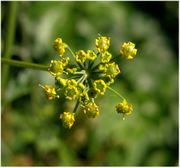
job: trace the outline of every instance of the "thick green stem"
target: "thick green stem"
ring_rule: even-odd
[[[9,11],[9,16],[7,20],[7,28],[5,33],[6,33],[5,37],[5,41],[3,54],[3,58],[5,58],[10,59],[12,55],[12,49],[14,38],[16,22],[17,7],[17,3],[19,2],[13,1],[9,3],[9,8],[8,13]],[[3,65],[2,74],[2,87],[5,88],[8,78],[9,68],[9,67],[10,66],[5,65],[4,67]]]
[[[15,60],[2,58],[1,61],[2,63],[7,64],[14,66],[26,68],[28,68],[40,70],[48,71],[48,66],[42,65],[31,63],[26,62],[22,61],[17,61]]]
[[[126,100],[123,96],[116,91],[110,87],[108,85],[108,89],[112,92],[114,93],[119,97],[124,100]]]

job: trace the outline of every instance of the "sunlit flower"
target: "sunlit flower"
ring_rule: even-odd
[[[97,57],[97,56],[93,50],[87,50],[87,59],[94,61]]]
[[[48,71],[54,76],[58,76],[62,74],[64,69],[64,65],[62,61],[51,60],[51,62],[49,66]]]
[[[104,37],[106,36],[102,36],[98,35],[100,36],[96,39],[96,47],[98,51],[102,53],[106,51],[106,49],[107,51],[110,45],[110,38]]]
[[[104,51],[106,52],[102,53],[101,58],[101,62],[103,63],[107,63],[111,60],[112,56],[111,53],[107,52],[109,51]]]
[[[99,70],[103,71],[106,76],[110,78],[115,78],[120,72],[120,70],[118,66],[115,62],[111,63],[108,63],[104,65],[100,65],[99,68]]]
[[[64,113],[60,114],[60,119],[62,120],[63,124],[63,125],[65,128],[69,128],[70,129],[73,125],[75,121],[74,113],[70,112],[62,112]]]
[[[122,113],[122,114],[127,116],[128,115],[132,114],[133,108],[132,104],[129,103],[125,100],[123,100],[123,101],[116,105],[116,110],[118,113]]]
[[[105,82],[103,80],[99,79],[100,80],[96,80],[93,82],[94,88],[95,90],[102,95],[104,95],[104,94],[106,90],[107,86]]]
[[[56,77],[55,80],[56,78],[56,83],[61,87],[66,86],[67,79],[65,79],[61,77]]]
[[[82,64],[84,63],[87,58],[87,54],[84,50],[80,50],[77,52],[76,53],[75,58],[76,56],[76,61]]]
[[[48,99],[49,100],[53,100],[51,99],[59,98],[59,94],[58,96],[57,93],[54,87],[50,86],[51,85],[47,85],[43,86],[41,85],[39,86],[43,88],[46,95]]]
[[[79,93],[78,88],[77,89],[78,84],[76,80],[72,79],[70,81],[69,79],[66,83],[66,86],[64,94],[67,99],[70,100],[74,100],[78,97]]]
[[[65,49],[67,45],[64,43],[63,42],[61,38],[56,38],[58,39],[55,39],[53,46],[54,50],[61,56],[63,56],[65,52]]]
[[[98,116],[99,116],[99,109],[97,105],[93,102],[90,102],[84,106],[84,113],[90,118],[94,118]]]
[[[132,59],[136,56],[137,50],[135,47],[135,44],[131,42],[127,42],[129,43],[123,43],[122,47],[121,48],[120,53],[122,56],[123,57],[127,58],[128,59]]]
[[[80,94],[80,102],[83,106],[87,104],[88,103],[90,99],[87,92],[84,92]]]

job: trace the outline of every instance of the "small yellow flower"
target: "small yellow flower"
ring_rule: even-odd
[[[70,112],[63,112],[62,115],[61,113],[59,118],[62,120],[63,124],[63,125],[65,128],[69,128],[70,129],[73,125],[75,121],[75,118],[74,113]]]
[[[85,85],[82,83],[78,83],[78,90],[82,92],[85,88]]]
[[[98,68],[99,68],[100,71],[102,71],[106,72],[106,68],[107,70],[106,65],[107,64],[100,64]]]
[[[97,57],[97,56],[93,50],[87,50],[87,59],[94,61]]]
[[[64,43],[63,42],[61,38],[56,38],[58,39],[55,39],[53,46],[54,50],[57,52],[59,52],[57,53],[61,56],[63,56],[65,52],[65,48],[68,46]]]
[[[106,71],[106,75],[110,77],[115,78],[120,72],[120,70],[118,66],[114,61],[113,63],[107,64],[106,65],[106,69],[107,67]]]
[[[127,42],[129,43],[123,43],[122,47],[121,48],[120,53],[122,56],[123,57],[127,58],[128,59],[132,59],[136,56],[137,50],[135,47],[135,44],[131,42]]]
[[[80,102],[82,105],[86,105],[89,101],[90,100],[88,95],[87,92],[84,92],[80,94]]]
[[[68,57],[64,58],[62,58],[61,61],[64,67],[66,67],[68,65],[70,58]]]
[[[54,78],[56,79],[57,83],[60,87],[66,86],[67,79],[66,79],[59,77]]]
[[[125,100],[123,100],[123,101],[119,103],[116,107],[116,111],[119,113],[121,113],[125,116],[126,114],[126,116],[132,114],[133,109],[133,105],[129,103]]]
[[[73,86],[77,86],[78,84],[78,83],[75,79],[71,79],[67,81],[67,85],[70,86],[70,85]]]
[[[76,80],[72,79],[68,80],[67,79],[65,91],[64,93],[65,97],[69,100],[74,100],[79,96],[78,83]]]
[[[59,95],[57,95],[55,88],[49,85],[44,85],[46,86],[38,85],[43,88],[46,95],[49,101],[50,100],[55,99],[55,98],[59,98]]]
[[[90,118],[94,118],[98,116],[99,116],[99,109],[97,105],[93,102],[90,102],[84,106],[84,113]]]
[[[77,68],[73,67],[75,68],[68,68],[70,67],[66,68],[66,70],[67,72],[72,74],[77,71]]]
[[[105,66],[104,70],[103,70],[106,76],[110,78],[115,78],[120,72],[119,66],[114,62],[112,63],[105,64]]]
[[[95,43],[96,41],[96,47],[98,51],[102,53],[106,51],[106,49],[107,51],[110,45],[110,38],[104,37],[106,36],[102,36],[98,35],[100,36],[96,39]]]
[[[76,86],[67,86],[64,93],[65,97],[69,100],[74,100],[78,97],[79,93],[79,92]]]
[[[51,60],[51,62],[49,66],[48,71],[54,76],[58,76],[62,74],[64,69],[64,66],[62,62],[61,61]]]
[[[104,95],[104,94],[106,90],[107,86],[105,82],[103,80],[99,79],[100,80],[96,80],[93,82],[94,88],[95,90],[102,95]]]
[[[82,64],[84,63],[87,58],[87,54],[84,50],[80,50],[78,51],[77,51],[75,55],[76,61]]]
[[[106,52],[102,53],[101,58],[101,62],[103,63],[107,63],[111,60],[112,56],[111,53],[107,52],[109,51],[104,51]]]
[[[115,62],[111,63],[108,63],[104,65],[101,64],[99,67],[99,70],[103,71],[105,75],[106,76],[110,78],[115,78],[120,72],[120,70],[118,66]]]
[[[109,86],[110,84],[114,83],[114,79],[109,77],[105,77],[104,79],[105,83]]]

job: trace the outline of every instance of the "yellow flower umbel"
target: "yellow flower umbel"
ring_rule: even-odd
[[[99,80],[95,80],[93,84],[94,85],[94,89],[99,93],[102,95],[104,95],[105,92],[107,87],[106,83],[102,80],[101,79]]]
[[[53,46],[54,50],[62,57],[63,56],[65,52],[65,48],[68,46],[64,43],[63,42],[61,38],[56,38],[58,39],[55,39]]]
[[[48,85],[44,86],[40,85],[43,89],[48,99],[51,100],[60,97],[59,94],[64,96],[60,96],[70,101],[76,101],[74,108],[71,112],[65,112],[60,115],[60,119],[61,119],[65,128],[71,128],[76,120],[74,116],[79,106],[80,106],[87,117],[92,118],[96,118],[99,114],[99,108],[96,104],[96,98],[101,95],[104,95],[107,90],[111,91],[124,101],[119,103],[116,107],[117,112],[123,114],[124,117],[131,114],[133,110],[133,106],[127,102],[125,98],[122,95],[109,86],[115,81],[115,79],[120,72],[119,66],[116,61],[116,56],[114,56],[109,52],[110,42],[110,38],[103,36],[99,35],[95,40],[95,45],[94,43],[95,50],[89,49],[83,50],[79,49],[75,52],[71,50],[70,46],[63,42],[61,38],[57,38],[54,42],[53,46],[55,50],[60,55],[59,60],[52,60],[49,66],[48,70],[50,74],[54,76],[55,82],[55,87]],[[123,44],[120,52],[122,56],[128,59],[132,59],[137,54],[137,50],[132,42],[128,42]],[[69,50],[68,51],[65,56],[65,50]]]
[[[102,36],[98,35],[100,36],[96,39],[96,46],[97,50],[101,53],[105,52],[107,49],[108,51],[108,49],[110,45],[110,38],[104,37],[106,36]]]
[[[94,118],[98,116],[99,116],[99,109],[97,105],[93,102],[90,102],[84,106],[84,113],[90,118]]]
[[[123,101],[118,104],[117,103],[116,110],[118,113],[122,113],[124,115],[122,116],[127,116],[131,114],[132,114],[133,108],[132,104],[129,103],[125,100],[123,100]]]
[[[129,43],[123,43],[122,47],[121,48],[120,53],[122,56],[123,57],[127,58],[128,59],[132,59],[136,56],[137,50],[135,47],[135,44],[131,42],[127,42]]]
[[[60,114],[60,119],[62,120],[63,124],[63,125],[65,128],[69,128],[70,129],[73,125],[75,121],[74,113],[70,112],[65,112],[62,114]]]
[[[57,95],[55,88],[49,85],[44,85],[46,86],[38,85],[43,88],[46,95],[49,101],[50,100],[55,99],[55,98],[59,98],[59,95]]]

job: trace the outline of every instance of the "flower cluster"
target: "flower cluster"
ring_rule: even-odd
[[[131,114],[132,114],[133,108],[132,104],[129,103],[125,100],[123,100],[123,101],[116,105],[116,110],[118,113],[122,113],[124,115],[122,116],[127,116]]]
[[[60,38],[55,39],[53,46],[54,50],[60,55],[59,60],[51,60],[48,70],[51,75],[54,76],[55,82],[55,86],[46,85],[44,86],[40,85],[43,89],[48,99],[51,100],[64,96],[67,100],[72,101],[77,101],[73,112],[61,112],[60,117],[65,128],[71,128],[75,121],[75,113],[80,104],[80,106],[85,115],[89,118],[93,118],[98,117],[100,113],[99,106],[95,103],[95,99],[100,95],[104,95],[108,89],[109,89],[119,96],[120,94],[113,90],[110,86],[114,81],[117,76],[121,72],[118,64],[113,61],[113,56],[108,50],[110,46],[110,38],[103,36],[99,35],[95,41],[96,50],[79,50],[74,53],[68,45]],[[121,49],[120,54],[128,59],[132,59],[136,54],[137,50],[132,42],[128,42],[123,44]],[[133,109],[132,105],[128,103],[125,99],[116,106],[117,113],[123,113],[123,116],[131,114]]]

